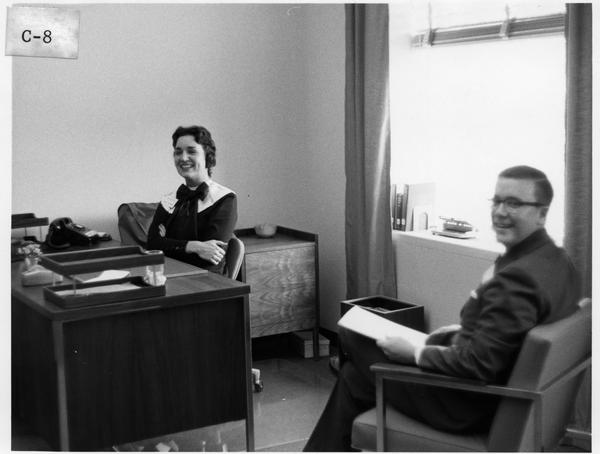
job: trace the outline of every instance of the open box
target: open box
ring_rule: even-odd
[[[340,315],[342,316],[351,308],[356,305],[396,323],[424,332],[424,310],[423,306],[406,303],[396,299],[380,295],[342,301],[340,307]]]

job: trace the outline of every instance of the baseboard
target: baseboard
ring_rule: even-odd
[[[591,452],[591,432],[588,431],[570,428],[567,428],[566,432],[561,444],[578,448],[586,452]]]

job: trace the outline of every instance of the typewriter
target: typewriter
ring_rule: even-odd
[[[455,238],[466,239],[475,237],[475,229],[473,225],[466,221],[453,218],[442,218],[443,222],[443,230],[437,229],[432,230],[432,234]]]

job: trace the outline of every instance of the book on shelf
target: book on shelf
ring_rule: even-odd
[[[416,183],[412,184],[393,184],[391,190],[395,192],[391,195],[392,207],[392,226],[394,230],[408,231],[419,230],[426,230],[431,227],[435,218],[434,212],[435,192],[435,183]]]
[[[394,228],[397,230],[404,230],[405,224],[404,218],[402,216],[402,211],[404,203],[404,194],[397,192],[395,201],[396,203],[396,216]]]
[[[405,216],[403,216],[404,198],[404,185],[393,184],[391,187],[391,193],[390,198],[391,204],[392,226],[393,230],[405,230]]]
[[[391,184],[390,187],[390,196],[389,200],[390,208],[391,223],[392,229],[395,229],[396,223],[396,208],[395,204],[396,188],[396,184]]]
[[[406,220],[407,230],[422,230],[428,228],[428,222],[424,227],[422,217],[425,216],[430,220],[434,220],[433,208],[435,197],[435,183],[418,183],[406,185]],[[416,212],[420,217],[415,217]],[[427,210],[431,211],[428,214]]]
[[[342,318],[338,321],[338,325],[345,328],[375,340],[381,340],[388,336],[393,337],[401,337],[409,342],[416,347],[425,345],[427,334],[397,323],[391,321],[359,306],[354,306],[346,312]]]
[[[410,224],[407,223],[407,206],[409,201],[408,198],[408,185],[404,184],[402,187],[403,192],[402,193],[402,198],[403,202],[401,208],[401,215],[400,213],[401,221],[401,230],[404,231],[410,230]]]

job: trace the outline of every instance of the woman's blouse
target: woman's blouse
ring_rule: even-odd
[[[164,196],[158,206],[148,232],[147,248],[162,250],[166,256],[221,274],[225,265],[225,259],[216,265],[199,257],[196,253],[185,253],[186,242],[194,240],[200,241],[219,240],[227,243],[232,236],[237,220],[237,201],[235,193],[229,189],[213,181],[200,185],[194,192],[182,184],[177,191]]]

